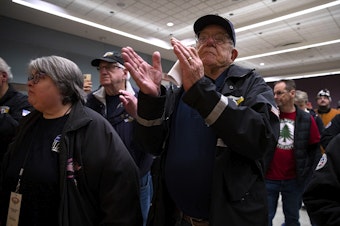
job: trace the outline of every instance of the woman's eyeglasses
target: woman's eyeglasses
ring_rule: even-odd
[[[31,81],[34,83],[32,84],[37,84],[40,80],[42,78],[47,75],[46,74],[45,72],[36,72],[38,73],[32,74],[34,75],[30,74],[27,79],[28,82]]]

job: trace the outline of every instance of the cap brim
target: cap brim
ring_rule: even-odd
[[[119,62],[113,59],[107,58],[97,58],[99,59],[95,59],[91,61],[91,65],[97,67],[99,66],[101,60],[102,61],[108,62],[110,63],[114,63]]]
[[[194,31],[196,35],[206,27],[206,26],[211,25],[218,25],[224,28],[227,32],[234,43],[235,45],[235,34],[234,30],[232,26],[228,20],[220,16],[211,14],[212,15],[207,15],[200,18],[194,23]]]

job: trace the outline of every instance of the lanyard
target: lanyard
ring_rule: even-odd
[[[16,186],[15,193],[19,193],[20,186],[22,174],[23,174],[24,168],[21,168],[19,173],[19,177],[18,182]]]
[[[26,163],[27,163],[27,160],[29,156],[32,146],[32,144],[34,137],[36,137],[38,125],[37,127],[36,125],[34,133],[32,133],[32,135],[30,143],[28,147],[28,151],[27,152],[23,163],[21,168],[19,172],[17,185],[16,186],[15,193],[19,193],[21,182],[22,177]]]
[[[34,129],[34,133],[31,133],[34,135],[32,135],[30,143],[28,147],[29,147],[27,152],[22,166],[19,173],[18,180],[18,181],[15,192],[18,193],[20,189],[21,181],[25,166],[27,162],[27,160],[29,156],[32,146],[33,140],[36,136],[38,131],[39,125],[39,124],[41,121],[41,119],[39,119],[38,123],[37,123],[35,128]],[[70,112],[72,108],[72,104],[71,104],[64,114],[64,116],[70,113]]]

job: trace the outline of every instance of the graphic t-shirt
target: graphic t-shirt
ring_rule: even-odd
[[[274,155],[273,159],[269,167],[266,177],[267,179],[276,180],[287,180],[296,178],[296,165],[294,153],[294,135],[295,127],[296,111],[291,113],[280,113],[280,134]],[[309,144],[314,144],[320,142],[320,136],[317,125],[315,121],[311,115],[310,131]]]
[[[285,113],[281,112],[280,115],[280,134],[274,156],[269,168],[266,178],[274,180],[283,180],[292,179],[296,177],[296,167],[294,155],[294,136],[295,124],[296,112],[289,113]]]

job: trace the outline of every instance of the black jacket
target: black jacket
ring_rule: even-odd
[[[0,100],[0,106],[7,106],[10,108],[9,113],[5,114],[0,114],[0,168],[3,156],[7,149],[9,144],[12,140],[15,134],[18,125],[20,121],[24,114],[28,113],[34,109],[32,107],[27,100],[27,96],[17,91],[13,88],[11,84],[9,84],[9,88],[5,94]]]
[[[203,77],[189,90],[183,95],[183,101],[191,107],[197,110],[215,132],[220,139],[220,145],[216,144],[217,155],[215,161],[210,212],[210,225],[215,226],[248,226],[264,226],[268,224],[267,211],[267,202],[264,181],[264,173],[263,158],[267,152],[274,150],[279,133],[279,121],[276,106],[271,88],[265,83],[263,79],[252,70],[233,65],[226,71],[226,78],[222,87],[217,91],[213,82],[208,77]],[[175,207],[167,191],[164,181],[163,169],[167,151],[167,142],[171,117],[176,108],[179,99],[183,90],[181,89],[173,90],[171,86],[167,92],[163,86],[161,97],[152,97],[139,93],[138,110],[138,122],[136,136],[137,141],[154,154],[160,156],[154,166],[153,173],[154,185],[154,195],[147,225],[160,226],[175,225],[172,216],[175,211]],[[214,113],[220,104],[226,108],[217,117]],[[229,102],[224,106],[225,101]]]
[[[135,226],[140,226],[142,223],[142,218],[139,199],[139,180],[138,169],[123,143],[112,127],[102,116],[78,102],[74,104],[63,130],[60,143],[59,159],[60,181],[59,180],[60,192],[59,226],[92,226],[96,225]],[[15,189],[6,187],[6,171],[7,165],[11,163],[13,154],[23,138],[26,134],[31,132],[32,126],[41,115],[39,111],[34,111],[24,120],[16,137],[5,157],[1,175],[3,176],[0,181],[0,207],[9,204],[9,189]],[[5,217],[4,212],[7,209],[2,207],[0,216]],[[68,164],[72,159],[72,165]]]
[[[331,140],[326,149],[325,152],[320,160],[316,169],[309,184],[306,189],[303,195],[303,200],[306,207],[309,215],[313,221],[318,225],[327,226],[340,226],[340,197],[339,193],[340,189],[340,149],[339,151],[340,143],[340,133]]]
[[[310,132],[310,127],[311,121],[314,118],[309,114],[303,111],[296,107],[297,111],[296,113],[294,141],[294,153],[296,161],[297,179],[300,184],[305,184],[310,178],[318,160],[321,156],[321,151],[319,147],[319,142],[314,144],[309,144]]]
[[[324,124],[323,124],[322,120],[318,115],[313,109],[310,109],[308,110],[309,112],[313,117],[318,127],[320,134],[320,136],[323,132],[325,128]]]
[[[327,148],[328,143],[338,134],[340,133],[340,114],[338,114],[330,121],[332,122],[328,124],[326,128],[322,134],[321,139],[321,145],[324,147],[322,148]]]

